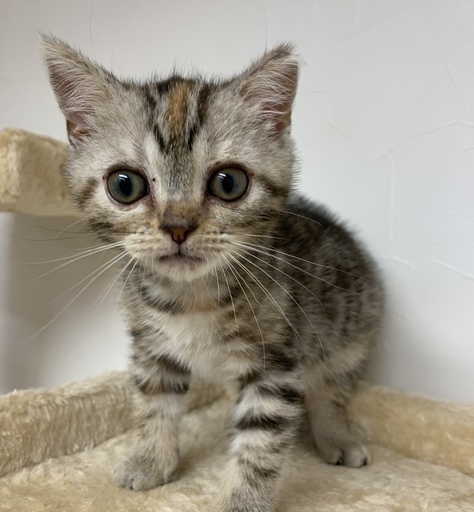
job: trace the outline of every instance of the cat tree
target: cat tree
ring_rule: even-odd
[[[132,391],[126,372],[115,372],[51,390],[23,390],[0,397],[0,511],[30,512],[34,511],[65,512],[74,511],[117,512],[134,510],[169,512],[215,512],[226,455],[225,422],[231,411],[233,397],[227,392],[195,382],[189,394],[189,411],[181,422],[181,439],[182,465],[176,482],[150,491],[136,493],[115,487],[110,477],[112,467],[124,457],[137,433],[132,427],[130,400]],[[370,385],[363,385],[354,400],[353,416],[357,424],[366,431],[373,455],[373,464],[357,470],[322,463],[308,439],[304,437],[291,455],[282,481],[279,511],[298,512],[320,511],[329,512],[474,512],[474,406],[442,402]],[[0,133],[0,210],[39,215],[78,215],[60,178],[59,167],[64,164],[66,144],[13,128]]]

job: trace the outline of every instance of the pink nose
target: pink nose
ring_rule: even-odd
[[[163,226],[163,230],[171,236],[172,240],[178,244],[183,243],[186,239],[189,233],[195,230],[195,226]]]

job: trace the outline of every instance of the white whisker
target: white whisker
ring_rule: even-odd
[[[227,259],[224,255],[223,258],[227,263],[236,280],[244,295],[248,303],[253,315],[258,329],[261,337],[263,350],[263,367],[265,370],[266,364],[266,359],[265,342],[263,334],[254,309],[241,283],[239,279],[236,271],[231,263]],[[253,292],[246,282],[247,281],[243,280],[244,284],[249,288],[253,295],[255,300],[256,300],[255,296]],[[230,253],[226,253],[230,256]]]
[[[259,287],[280,313],[294,333],[296,338],[302,339],[298,332],[289,319],[281,307],[271,294],[254,274],[241,263],[236,257],[229,253],[229,255],[249,276]]]
[[[73,262],[84,257],[92,255],[96,253],[117,247],[123,246],[125,244],[122,242],[115,242],[117,243],[102,245],[104,246],[97,246],[89,248],[83,249],[79,249],[85,251],[79,255],[75,254],[59,258],[55,258],[50,260],[38,261],[29,261],[17,262],[21,264],[26,264],[37,265],[54,263],[56,262],[70,260],[69,262]],[[69,263],[65,263],[66,266]],[[62,268],[60,266],[56,268]]]
[[[254,263],[241,254],[240,253],[240,257],[249,263],[254,266],[266,275],[281,288],[298,307],[301,311],[310,325],[313,329],[320,343],[320,345],[323,351],[324,356],[326,357],[323,344],[319,333],[311,321],[307,314],[295,298],[291,294],[291,293],[287,291],[285,287],[279,283],[276,279],[263,269],[255,263]]]
[[[130,263],[134,260],[130,259],[117,274],[111,281],[105,290],[96,306],[95,306],[93,314],[96,314],[100,307],[103,302],[110,291],[114,286],[120,277],[130,264]]]
[[[135,269],[138,263],[138,260],[135,260],[135,262],[127,276],[121,289],[118,296],[115,308],[120,302],[120,300],[127,283],[131,275]],[[130,260],[125,267],[120,273],[118,277],[119,278],[130,264],[133,260],[134,259],[130,259]]]
[[[216,280],[217,292],[217,305],[221,304],[220,303],[221,298],[220,291],[220,285],[216,262],[214,260],[213,271],[213,276],[214,276]]]
[[[292,276],[288,274],[282,270],[261,258],[260,258],[253,254],[248,251],[244,251],[243,249],[239,249],[246,254],[262,262],[281,273],[301,286],[317,300],[322,309],[326,312],[326,310],[323,304],[317,295],[312,292],[311,290],[298,280]],[[260,251],[270,257],[273,257],[273,255]],[[239,243],[235,245],[240,245]]]
[[[224,270],[222,268],[222,272],[227,286],[232,307],[234,314],[235,324],[236,322],[237,335],[239,338],[239,329],[236,312],[235,306],[230,286],[226,275]]]
[[[93,271],[76,283],[61,293],[53,299],[52,298],[51,303],[55,302],[85,281],[93,276],[97,273],[104,267],[110,263],[116,256],[114,256],[106,262],[102,264],[98,267],[93,270]]]
[[[356,295],[360,295],[359,293],[339,286],[321,277],[311,273],[300,267],[288,261],[273,254],[272,257],[277,260],[281,261],[302,272],[310,276],[335,288]],[[288,257],[292,257],[292,255],[267,247],[261,248],[252,244],[245,243],[239,242],[231,242],[237,245],[242,245],[257,252],[268,255],[268,253],[262,249],[270,250],[273,252],[280,253]],[[314,265],[333,270],[342,272],[357,277],[362,277],[343,270],[315,263],[313,263]],[[307,263],[312,263],[297,257],[293,257],[296,259],[301,260]]]
[[[76,296],[65,305],[55,316],[42,327],[31,336],[24,341],[27,342],[42,332],[46,329],[62,314],[98,277],[120,260],[129,254],[125,252],[114,257],[105,268],[101,270],[98,274],[81,289]]]
[[[324,225],[314,219],[304,216],[300,214],[295,213],[287,210],[283,210],[283,212],[288,214],[293,215],[297,217],[302,218],[318,225],[321,227],[325,227]]]
[[[63,233],[68,230],[72,227],[80,223],[85,221],[86,220],[82,218],[70,224],[59,232],[54,238],[55,239],[56,239]]]

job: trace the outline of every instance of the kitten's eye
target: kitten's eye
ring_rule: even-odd
[[[227,201],[234,201],[239,199],[246,193],[249,183],[249,179],[247,173],[238,168],[225,168],[213,173],[208,183],[208,189],[209,193],[222,200]]]
[[[147,182],[141,174],[130,170],[118,170],[113,172],[108,176],[107,181],[108,190],[113,199],[122,204],[132,204],[148,194],[148,187]]]

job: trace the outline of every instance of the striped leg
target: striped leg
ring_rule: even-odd
[[[231,457],[227,479],[227,488],[223,506],[225,512],[273,512],[277,488],[281,469],[285,461],[287,452],[292,444],[302,416],[302,392],[301,385],[295,373],[266,373],[248,383],[243,388],[236,404],[233,417],[234,436],[231,446]]]
[[[178,431],[178,422],[185,409],[185,395],[189,387],[190,373],[189,369],[168,357],[162,356],[153,359],[153,366],[149,360],[146,364],[137,365],[133,372],[138,393],[137,399],[138,405],[137,411],[141,422],[141,443],[137,448],[134,454],[115,468],[114,478],[118,485],[135,490],[146,490],[166,483],[172,480],[178,468],[179,462]]]

